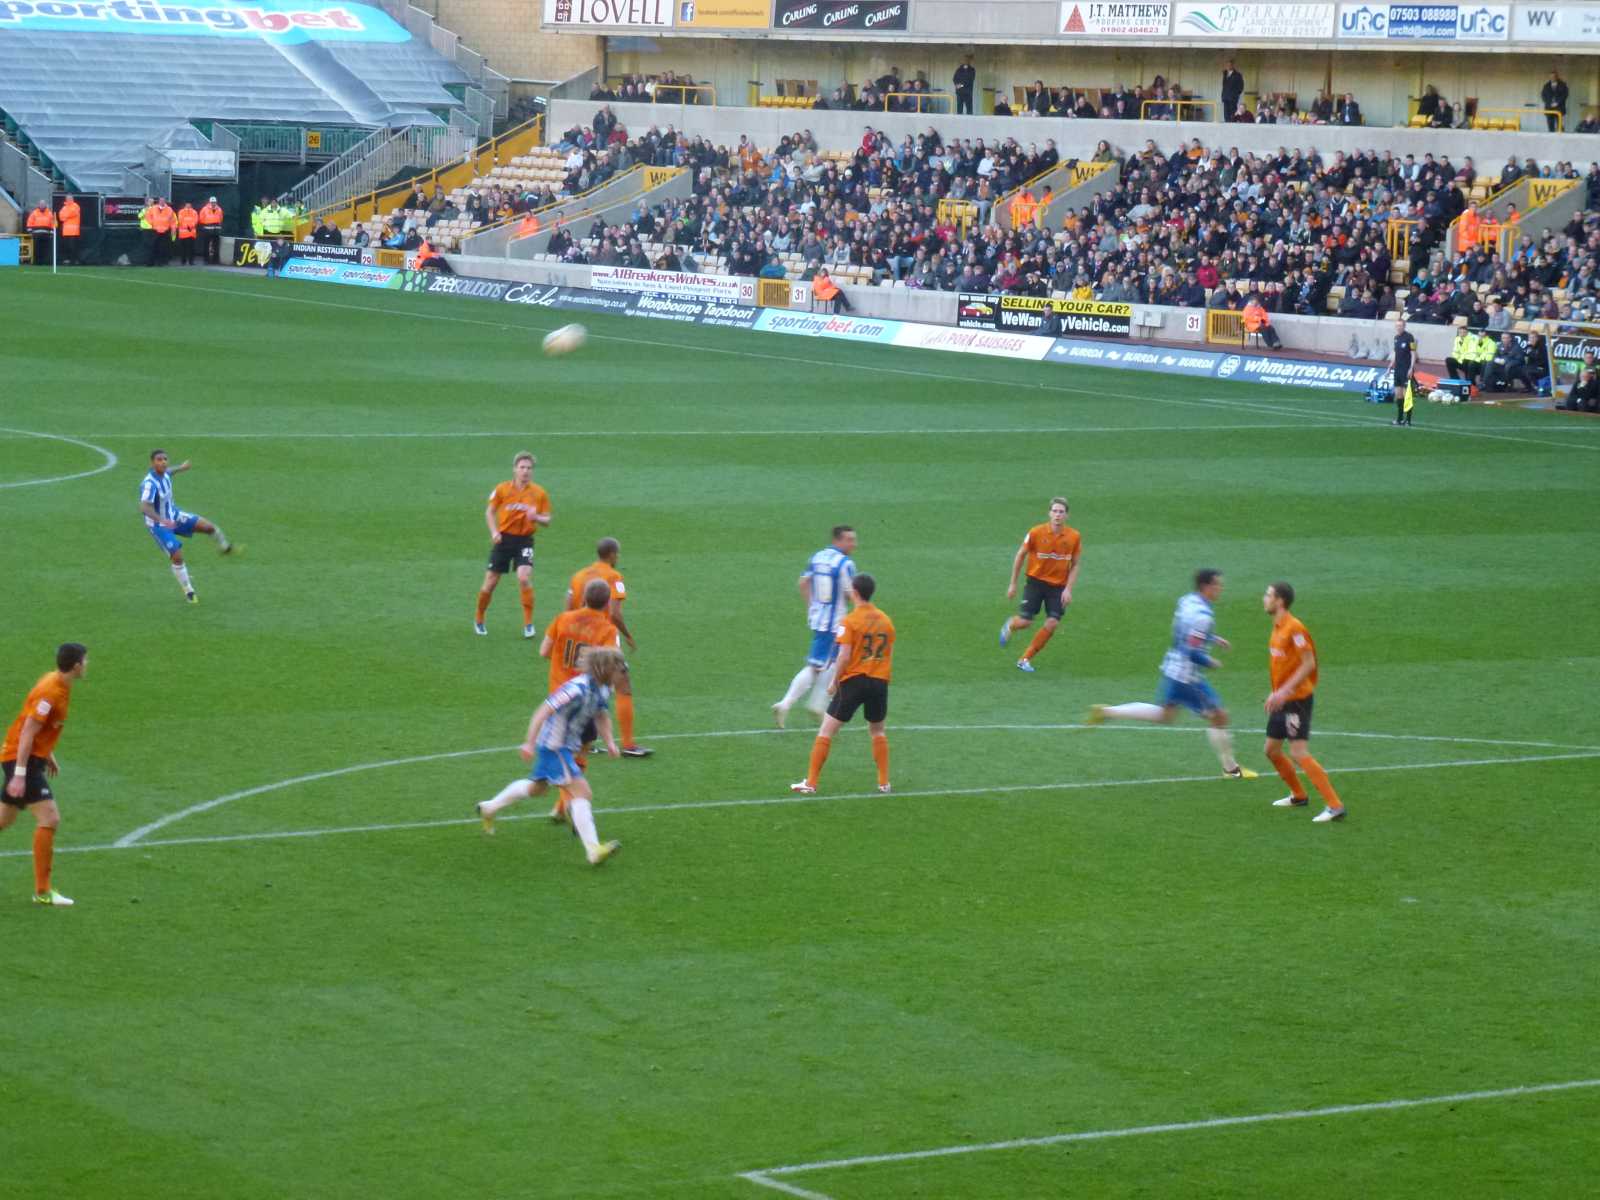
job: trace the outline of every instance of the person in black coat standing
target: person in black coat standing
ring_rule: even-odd
[[[1559,118],[1548,111],[1546,116],[1548,131],[1555,132],[1558,127],[1558,119],[1564,126],[1569,90],[1567,83],[1561,78],[1558,71],[1552,69],[1549,79],[1543,86],[1540,93],[1543,108],[1560,114]]]
[[[1223,120],[1232,120],[1244,90],[1244,79],[1232,59],[1225,61],[1221,87],[1221,100]]]
[[[954,72],[953,80],[956,103],[956,114],[961,115],[971,115],[973,111],[973,97],[976,73],[972,61],[972,56],[968,55]]]

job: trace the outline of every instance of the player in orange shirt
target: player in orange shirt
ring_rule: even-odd
[[[616,538],[604,537],[596,545],[597,560],[574,574],[570,582],[566,600],[568,609],[577,607],[589,581],[598,579],[606,583],[610,591],[609,615],[629,650],[636,649],[636,643],[623,617],[622,606],[627,597],[626,586],[617,564],[620,553],[620,543]],[[634,707],[630,673],[626,673],[616,682],[615,697],[623,757],[638,758],[649,756],[653,751],[634,743]]]
[[[618,631],[607,612],[612,596],[611,589],[604,579],[590,579],[582,592],[583,607],[561,612],[547,629],[539,649],[540,656],[550,660],[548,693],[553,694],[572,679],[583,673],[582,654],[588,648],[616,649],[618,642]],[[550,814],[553,821],[566,819],[568,798],[563,788]],[[595,740],[596,734],[586,732],[575,759],[581,769],[587,765],[585,749]],[[625,677],[625,665],[614,684]]]
[[[1000,646],[1005,647],[1013,633],[1029,627],[1042,607],[1047,615],[1044,625],[1035,635],[1016,666],[1025,672],[1033,673],[1032,659],[1052,637],[1072,596],[1081,561],[1081,540],[1079,532],[1065,523],[1069,508],[1066,500],[1058,496],[1050,501],[1048,522],[1030,529],[1014,557],[1006,598],[1015,599],[1019,574],[1026,560],[1027,568],[1023,597],[1018,614],[1005,620],[999,635]]]
[[[29,692],[15,721],[10,725],[0,749],[0,769],[5,781],[0,803],[0,831],[10,826],[24,808],[32,808],[35,821],[33,856],[35,879],[34,904],[69,908],[75,902],[51,888],[54,837],[61,817],[48,780],[60,770],[53,752],[67,718],[72,684],[83,678],[87,668],[87,648],[80,643],[64,643],[56,651],[56,670],[43,676]]]
[[[1309,752],[1314,692],[1319,677],[1315,644],[1305,626],[1290,613],[1296,595],[1292,585],[1282,581],[1269,584],[1263,596],[1263,610],[1275,619],[1269,641],[1269,666],[1272,689],[1263,706],[1268,715],[1265,755],[1291,789],[1289,795],[1274,802],[1274,807],[1303,807],[1309,802],[1295,770],[1296,765],[1312,782],[1327,805],[1312,821],[1320,824],[1344,819],[1345,809],[1325,770]],[[1293,760],[1282,752],[1283,740],[1287,739]]]
[[[889,793],[889,747],[885,729],[895,629],[889,617],[870,602],[877,586],[872,575],[856,573],[851,584],[857,605],[841,622],[836,640],[838,647],[838,675],[828,690],[832,698],[811,751],[807,778],[791,785],[791,792],[814,794],[820,774],[830,751],[832,737],[862,707],[868,723],[880,792]]]
[[[499,580],[514,564],[520,588],[525,638],[532,639],[536,633],[533,621],[534,599],[532,574],[535,529],[548,526],[551,520],[548,494],[531,480],[536,459],[530,452],[519,452],[514,459],[514,478],[498,485],[490,494],[485,516],[492,542],[486,573],[478,595],[474,631],[480,636],[486,636],[485,617]]]

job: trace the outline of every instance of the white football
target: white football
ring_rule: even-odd
[[[544,353],[552,356],[569,354],[581,348],[586,339],[587,333],[583,325],[574,323],[563,326],[548,333],[544,338],[542,344]]]

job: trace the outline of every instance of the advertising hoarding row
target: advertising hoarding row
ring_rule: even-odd
[[[911,0],[543,0],[543,22],[546,27],[647,33],[683,29],[771,29],[782,31],[873,33],[906,32],[909,28]]]

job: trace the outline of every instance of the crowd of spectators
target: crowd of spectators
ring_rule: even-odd
[[[1118,183],[1091,203],[1037,226],[1012,229],[994,205],[1007,191],[1062,161],[1053,141],[945,139],[934,129],[896,141],[870,127],[849,159],[826,157],[808,130],[787,136],[765,152],[745,138],[730,148],[652,126],[640,138],[608,147],[613,159],[686,166],[694,173],[693,196],[634,213],[627,223],[590,228],[587,237],[564,235],[550,251],[573,261],[673,267],[718,258],[735,274],[780,274],[797,253],[809,275],[819,267],[852,267],[875,281],[933,290],[977,290],[1043,295],[1055,292],[1105,300],[1242,309],[1253,295],[1268,313],[1326,314],[1333,289],[1342,289],[1331,310],[1351,317],[1376,317],[1401,308],[1417,321],[1447,323],[1460,316],[1488,324],[1479,285],[1488,285],[1512,320],[1555,315],[1552,288],[1574,280],[1583,294],[1592,293],[1597,261],[1576,230],[1563,242],[1521,247],[1509,262],[1482,248],[1436,276],[1427,265],[1465,204],[1463,190],[1481,177],[1473,160],[1370,152],[1329,157],[1286,147],[1262,156],[1191,143],[1168,155],[1151,143],[1122,160],[1103,142],[1094,157],[1117,163]],[[1386,227],[1391,216],[1412,221],[1409,296],[1397,301]],[[1523,176],[1576,177],[1571,165],[1511,161],[1489,183]],[[974,201],[978,218],[963,229],[937,212],[941,198]],[[573,128],[561,145],[575,155],[598,134]],[[654,242],[669,248],[652,262],[644,247]],[[1587,184],[1600,201],[1600,167]]]

